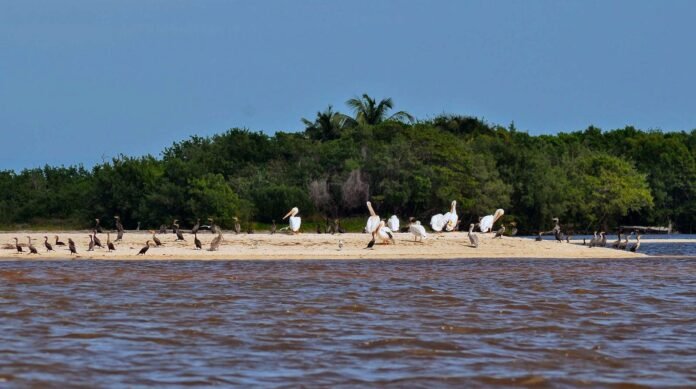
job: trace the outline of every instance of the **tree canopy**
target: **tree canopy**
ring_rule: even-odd
[[[303,119],[304,131],[269,134],[236,128],[210,137],[192,136],[165,149],[160,156],[131,157],[122,155],[89,169],[79,166],[0,171],[0,227],[9,228],[39,226],[84,227],[97,217],[110,221],[118,213],[128,229],[141,222],[144,228],[155,227],[175,219],[191,224],[198,218],[214,217],[223,227],[231,227],[234,216],[246,222],[276,222],[293,206],[299,206],[303,217],[321,221],[326,217],[365,216],[364,202],[370,199],[381,216],[414,216],[426,222],[432,214],[446,211],[451,200],[458,200],[458,211],[464,224],[504,207],[506,220],[516,220],[521,231],[531,232],[550,227],[552,216],[574,225],[577,231],[631,224],[665,225],[671,221],[680,231],[693,231],[696,219],[696,130],[689,132],[641,131],[632,127],[605,131],[592,126],[583,131],[535,136],[519,131],[512,125],[506,127],[490,124],[472,116],[443,115],[419,122],[402,110],[392,114],[393,101],[364,95],[346,101],[353,116],[329,108],[318,112],[314,120]]]

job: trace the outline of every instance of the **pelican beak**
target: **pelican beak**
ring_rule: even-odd
[[[287,218],[292,215],[293,211],[291,209],[283,218],[283,220]]]

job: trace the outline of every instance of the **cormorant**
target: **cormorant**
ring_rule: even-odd
[[[202,249],[202,245],[201,241],[197,238],[197,233],[194,233],[194,244],[196,248],[197,249],[201,250]]]
[[[618,248],[620,250],[625,250],[628,244],[628,240],[630,236],[632,233],[630,235],[624,234],[625,238],[625,240],[619,243]]]
[[[52,246],[48,241],[48,237],[46,236],[44,236],[45,240],[44,244],[47,250],[47,252],[54,251]]]
[[[88,250],[86,251],[94,251],[94,246],[95,246],[93,238],[94,237],[90,234],[89,236],[90,240]]]
[[[617,239],[616,241],[612,243],[612,248],[617,249],[618,249],[621,243],[621,236],[622,232],[623,231],[619,230]]]
[[[61,241],[59,241],[59,238],[56,234],[55,239],[55,245],[58,246],[65,246],[65,243]]]
[[[77,254],[75,243],[70,237],[68,240],[68,244],[69,250],[71,254]]]
[[[561,243],[562,241],[562,237],[561,228],[559,222],[559,217],[558,219],[557,217],[552,219],[555,223],[555,225],[552,231],[557,242]]]
[[[494,237],[494,239],[497,238],[501,238],[502,240],[502,237],[505,231],[505,225],[502,225],[501,227],[496,233]]]
[[[272,223],[272,224],[270,228],[270,233],[271,235],[276,233],[276,230],[277,228],[275,220],[273,218]]]
[[[116,241],[121,241],[124,233],[124,229],[119,216],[114,216],[114,217],[116,221],[117,237]]]
[[[153,230],[148,231],[152,233],[152,240],[155,244],[157,247],[162,246],[162,243],[160,239],[155,236],[155,231]]]
[[[100,240],[97,236],[97,232],[98,231],[94,230],[94,235],[93,237],[94,241],[94,245],[98,247],[103,248],[103,247]]]
[[[473,231],[475,227],[475,223],[471,223],[468,232],[468,236],[472,247],[477,248],[479,243],[478,235]]]
[[[217,251],[220,245],[223,238],[223,236],[222,231],[219,231],[217,236],[211,241],[209,251]]]
[[[200,228],[200,218],[197,218],[197,222],[196,223],[192,229],[191,233],[195,235],[198,231]]]
[[[375,239],[374,234],[372,234],[372,238],[371,240],[365,248],[366,249],[372,249],[375,243]]]
[[[601,238],[600,239],[599,245],[602,247],[606,247],[607,241],[606,233],[603,231],[601,231],[600,234]]]
[[[107,247],[109,252],[111,251],[115,251],[115,247],[113,243],[111,242],[110,238],[110,234],[111,233],[107,232]]]
[[[15,239],[15,247],[18,253],[22,253],[23,251],[23,250],[19,243],[18,244],[18,240],[15,236],[14,241]]]
[[[177,241],[185,241],[185,240],[181,231],[180,232],[180,227],[178,223],[177,225],[178,219],[175,219],[172,224],[172,225],[174,228],[174,233],[175,233],[177,237]]]
[[[150,240],[146,241],[146,245],[140,249],[140,250],[137,255],[143,255],[149,250],[150,246]]]
[[[28,240],[28,244],[29,254],[38,254],[38,252],[36,248],[32,245],[32,240],[30,236],[27,236]]]
[[[100,220],[101,219],[97,218],[95,220],[95,225],[94,230],[100,233],[104,232],[103,231],[101,226],[100,225]]]

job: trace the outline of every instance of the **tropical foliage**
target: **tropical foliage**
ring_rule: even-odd
[[[79,166],[0,171],[0,226],[7,228],[29,228],[33,226],[86,227],[98,216],[108,223],[118,213],[130,229],[140,221],[144,229],[179,219],[185,224],[212,216],[225,227],[231,227],[234,216],[245,222],[277,222],[293,206],[298,206],[305,220],[366,215],[364,202],[370,198],[381,215],[415,216],[426,222],[432,214],[446,211],[451,200],[458,200],[458,211],[465,224],[502,206],[508,220],[517,220],[520,230],[528,232],[549,228],[554,215],[579,230],[610,229],[620,224],[665,225],[671,221],[680,231],[691,232],[696,226],[696,130],[689,132],[641,131],[631,127],[606,132],[594,127],[577,132],[535,136],[466,116],[444,115],[418,122],[403,110],[392,114],[392,99],[378,100],[366,95],[346,102],[353,115],[342,114],[331,107],[317,113],[315,120],[302,119],[305,129],[297,132],[278,132],[273,135],[236,128],[210,137],[195,136],[172,145],[158,157],[119,157],[89,169]]]

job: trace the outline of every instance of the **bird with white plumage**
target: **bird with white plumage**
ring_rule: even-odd
[[[295,216],[299,213],[299,211],[298,207],[293,207],[283,218],[283,220],[287,218],[289,222],[289,227],[292,233],[295,234],[299,233],[300,228],[301,224],[301,219],[299,216]]]

